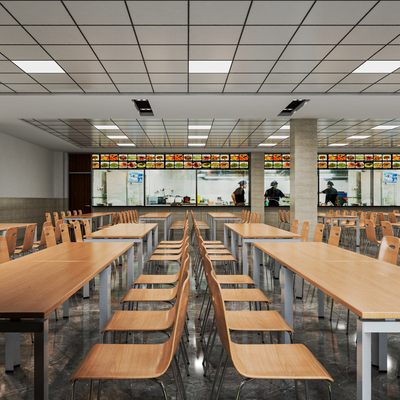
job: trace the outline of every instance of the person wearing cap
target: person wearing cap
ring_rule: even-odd
[[[231,196],[235,205],[238,206],[244,206],[245,204],[245,190],[244,190],[247,186],[247,181],[243,180],[238,183],[239,184],[239,188],[238,188],[233,192]]]
[[[290,196],[285,195],[281,190],[277,188],[278,184],[278,182],[274,180],[270,183],[271,187],[267,190],[266,191],[264,195],[264,203],[268,198],[268,206],[279,206],[279,202],[280,198],[286,198]]]
[[[327,184],[327,188],[322,191],[321,193],[325,194],[325,204],[328,205],[330,205],[327,203],[331,203],[334,207],[337,203],[337,190],[332,186],[334,185],[332,181],[328,181]]]

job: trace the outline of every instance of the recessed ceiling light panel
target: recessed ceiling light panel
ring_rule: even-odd
[[[289,137],[290,136],[272,136],[268,137],[268,139],[285,139]]]
[[[128,139],[128,137],[123,135],[114,136],[110,136],[108,135],[106,136],[110,139]]]
[[[334,143],[336,144],[331,144],[328,146],[335,147],[339,147],[346,146],[349,144],[345,143]]]
[[[209,137],[207,136],[188,136],[188,139],[206,139]]]
[[[206,145],[205,143],[188,143],[188,146],[195,146],[202,147]]]
[[[367,61],[365,62],[353,71],[353,73],[391,73],[400,68],[400,61],[380,61],[376,60],[378,61]]]
[[[207,130],[211,129],[211,125],[188,125],[188,129],[191,130]]]
[[[94,125],[95,128],[99,130],[119,130],[118,126],[114,125]]]
[[[277,143],[261,143],[257,146],[267,146],[269,147],[276,146]]]
[[[280,128],[279,129],[287,130],[290,129],[290,125],[285,125]]]
[[[26,73],[66,73],[55,61],[42,61],[37,60],[33,61],[11,61]]]
[[[231,60],[227,61],[189,61],[189,73],[228,73],[230,69],[232,62]]]
[[[117,143],[118,146],[135,146],[135,144],[131,143]]]
[[[389,130],[394,129],[400,126],[394,125],[380,125],[375,127],[374,127],[371,129],[384,130]]]
[[[369,136],[351,136],[346,139],[365,139],[371,137]]]

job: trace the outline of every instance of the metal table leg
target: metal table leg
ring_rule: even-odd
[[[260,266],[263,266],[263,252],[258,248],[254,246],[253,247],[253,279],[259,288],[260,286]]]
[[[127,254],[127,290],[130,290],[132,285],[134,281],[134,261],[133,263],[134,257],[134,245],[132,242],[132,246],[128,249]]]
[[[318,290],[318,317],[320,318],[324,318],[324,307],[325,293],[319,289]]]
[[[111,266],[107,266],[104,270],[100,272],[100,286],[99,301],[100,305],[99,330],[99,343],[102,343],[102,336],[101,332],[103,328],[111,316]],[[110,335],[106,336],[106,342],[108,342]]]
[[[282,277],[281,286],[281,297],[282,309],[281,311],[282,315],[288,324],[293,328],[293,279],[294,273],[286,267],[283,267],[284,273]],[[282,332],[282,343],[290,344],[290,335],[286,332]]]

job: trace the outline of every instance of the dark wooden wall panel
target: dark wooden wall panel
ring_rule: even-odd
[[[91,172],[91,154],[69,154],[69,172]]]

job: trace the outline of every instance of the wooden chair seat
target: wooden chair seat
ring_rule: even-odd
[[[237,260],[231,255],[218,255],[210,254],[209,256],[211,261],[232,261],[237,262]]]
[[[223,242],[221,241],[203,241],[203,243],[208,245],[209,244],[223,244]]]
[[[173,222],[169,228],[170,229],[184,229],[185,227],[185,222],[183,221],[177,221]]]
[[[163,255],[172,254],[170,255],[177,254],[181,254],[182,250],[181,246],[180,248],[176,249],[170,249],[166,248],[158,249],[154,250],[152,254],[154,255],[165,254]]]
[[[182,247],[182,243],[178,244],[171,244],[169,245],[165,244],[161,244],[157,246],[157,249],[177,249]]]
[[[223,300],[227,302],[260,302],[271,303],[270,301],[261,290],[257,289],[222,289],[222,294]]]
[[[176,262],[180,260],[182,252],[178,253],[180,254],[174,255],[166,255],[156,254],[151,256],[148,260],[149,262],[152,261],[176,261]]]
[[[173,284],[177,282],[179,278],[179,272],[173,275],[139,275],[135,280],[132,285],[132,286],[141,285],[154,285],[158,284],[163,285],[169,285]]]
[[[220,285],[233,285],[244,284],[248,284],[256,286],[256,284],[249,275],[228,275],[222,274],[224,275],[217,275],[217,279]]]
[[[251,331],[258,332],[263,331],[284,332],[294,332],[294,331],[281,315],[276,311],[226,311],[226,319],[229,330],[236,331]]]
[[[231,255],[230,251],[226,249],[217,249],[211,248],[206,251],[210,254],[216,254],[227,255]]]
[[[197,225],[200,230],[205,229],[211,229],[209,225],[204,221],[198,221],[196,220]]]
[[[175,288],[167,289],[132,289],[127,292],[121,301],[121,304],[128,302],[165,302],[172,301],[176,297],[177,291],[177,286],[173,287]]]
[[[208,249],[226,249],[226,247],[222,244],[205,244],[205,248]]]

